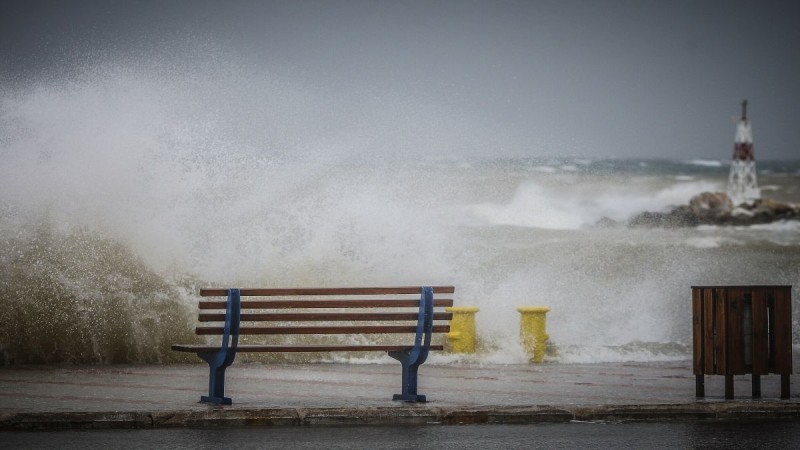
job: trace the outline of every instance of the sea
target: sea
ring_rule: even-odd
[[[74,363],[166,363],[198,360],[169,350],[172,343],[193,342],[199,287],[272,287],[414,285],[454,285],[456,305],[478,307],[476,354],[434,354],[429,361],[445,364],[472,363],[517,364],[529,361],[519,342],[519,306],[547,306],[548,363],[675,360],[691,358],[691,285],[762,284],[792,285],[794,328],[800,316],[800,220],[741,227],[629,228],[624,222],[642,211],[666,211],[702,192],[726,190],[729,149],[720,149],[721,158],[687,160],[542,156],[491,156],[503,153],[489,148],[483,155],[459,156],[459,151],[409,154],[368,132],[318,130],[306,137],[299,126],[304,97],[266,80],[253,80],[248,89],[208,76],[173,78],[126,67],[21,83],[0,92],[0,362],[4,365]],[[758,181],[764,198],[800,203],[800,161],[758,161]],[[384,355],[311,355],[306,357],[357,363],[395,363]],[[557,150],[536,147],[530,154],[558,154]]]

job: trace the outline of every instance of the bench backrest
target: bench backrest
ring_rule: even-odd
[[[442,298],[432,295],[433,300],[427,311],[423,311],[424,295],[422,286],[410,287],[255,289],[239,289],[238,293],[242,300],[237,299],[240,323],[226,324],[226,311],[231,307],[228,300],[205,300],[200,302],[199,322],[204,323],[218,322],[214,325],[202,325],[195,328],[198,335],[282,335],[293,334],[316,335],[385,334],[397,334],[404,333],[417,334],[418,341],[421,331],[429,341],[431,333],[446,333],[450,331],[449,321],[453,315],[443,309],[454,304],[452,297]],[[200,289],[201,297],[229,297],[229,289]],[[429,288],[433,294],[454,294],[454,286],[437,286]],[[419,321],[420,314],[428,320]]]

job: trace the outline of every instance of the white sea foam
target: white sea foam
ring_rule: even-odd
[[[704,236],[702,237],[694,237],[686,239],[686,243],[690,246],[697,248],[704,249],[717,248],[723,245],[740,245],[743,243],[733,238],[718,236]]]
[[[780,221],[767,224],[756,224],[749,227],[752,230],[770,231],[779,232],[797,233],[800,232],[800,221],[794,220],[784,220]]]
[[[661,211],[671,206],[687,203],[692,196],[705,191],[719,190],[719,184],[707,181],[681,182],[650,193],[643,190],[633,190],[623,185],[611,185],[595,186],[595,189],[566,188],[562,186],[546,185],[531,181],[519,186],[512,199],[508,203],[494,204],[484,203],[473,206],[473,213],[490,224],[566,230],[592,226],[604,216],[622,222],[635,214],[645,211]]]
[[[688,160],[684,162],[687,164],[704,167],[722,167],[724,163],[718,160],[707,160],[697,159],[695,160]]]

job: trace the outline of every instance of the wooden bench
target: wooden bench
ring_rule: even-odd
[[[449,333],[451,314],[443,309],[454,304],[452,298],[434,300],[434,294],[454,294],[454,286],[437,286],[433,287],[317,288],[273,289],[200,289],[201,297],[227,297],[227,300],[204,300],[199,303],[199,322],[216,324],[196,327],[197,335],[218,335],[222,337],[219,345],[175,344],[171,350],[195,353],[210,365],[208,396],[201,396],[201,402],[220,404],[232,404],[231,399],[224,396],[225,369],[230,366],[238,352],[337,352],[384,351],[402,364],[402,391],[392,399],[413,402],[426,402],[426,396],[417,394],[417,369],[425,361],[430,350],[442,350],[444,345],[430,345],[433,333]],[[265,335],[280,336],[285,342],[287,335],[313,335],[322,343],[239,343],[239,335]],[[377,342],[378,338],[386,338],[400,334],[408,335],[408,341],[400,344]],[[375,335],[370,343],[363,343],[365,335]],[[240,300],[244,297],[262,297],[256,300]]]

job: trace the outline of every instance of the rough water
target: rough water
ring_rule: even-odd
[[[350,126],[340,129],[317,110],[313,94],[244,66],[177,74],[173,66],[101,65],[72,74],[0,87],[0,353],[4,364],[75,362],[171,362],[197,359],[169,351],[169,344],[192,341],[197,288],[204,286],[343,286],[455,284],[457,305],[478,306],[479,353],[466,359],[514,364],[527,360],[518,343],[519,305],[549,305],[550,361],[569,362],[682,359],[690,356],[691,333],[690,286],[717,284],[792,284],[797,326],[800,273],[800,221],[734,228],[635,229],[594,226],[602,218],[622,221],[644,210],[657,211],[685,202],[699,192],[725,190],[729,149],[720,149],[720,160],[688,161],[466,156],[426,157],[424,151],[402,152],[424,140]],[[758,161],[762,195],[783,201],[800,202],[800,161]],[[553,154],[558,149],[534,148],[530,154]],[[456,140],[425,145],[453,146],[458,155]],[[459,361],[458,357],[438,356],[440,362]]]

